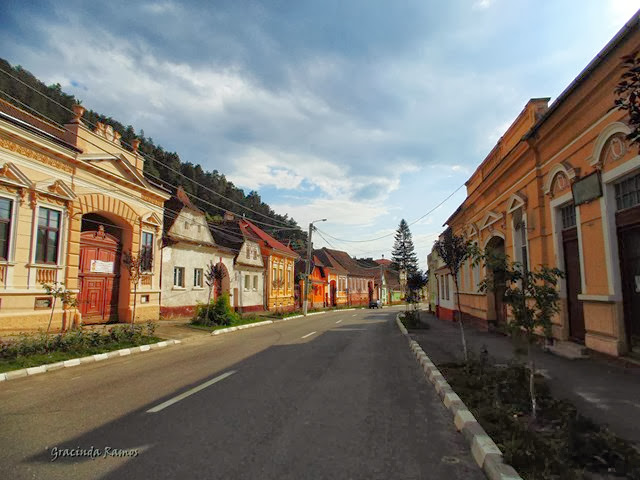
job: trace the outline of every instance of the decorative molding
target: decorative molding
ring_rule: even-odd
[[[152,196],[148,194],[143,193],[142,196],[142,200],[157,206],[161,207],[165,206],[163,201]]]
[[[609,140],[619,134],[628,135],[631,131],[628,125],[622,122],[613,122],[605,127],[598,136],[595,142],[592,155],[587,160],[590,165],[602,170],[604,157],[608,153],[604,147],[608,142],[611,147]],[[622,156],[626,153],[627,149],[626,147]],[[622,142],[626,145],[626,142]]]
[[[485,215],[480,223],[480,231],[485,229],[497,222],[503,219],[503,214],[500,214],[493,211],[488,211]]]
[[[61,161],[26,147],[2,138],[0,138],[0,147],[5,148],[13,152],[46,164],[67,173],[73,173],[74,169],[73,167]]]
[[[563,161],[553,166],[547,175],[544,187],[544,194],[552,197],[552,198],[559,194],[563,193],[570,188],[571,183],[572,183],[579,178],[580,170],[579,168],[574,168],[568,161]],[[557,185],[556,182],[561,181],[559,175],[563,175],[567,183],[563,185]]]
[[[527,201],[527,196],[517,193],[513,193],[510,197],[507,203],[507,213],[512,213],[520,208],[526,209]]]

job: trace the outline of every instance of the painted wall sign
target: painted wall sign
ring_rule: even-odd
[[[90,272],[95,273],[114,273],[114,262],[108,262],[97,260],[91,260]]]

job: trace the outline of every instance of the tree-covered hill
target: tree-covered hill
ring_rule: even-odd
[[[225,209],[239,214],[243,214],[252,221],[270,223],[279,225],[283,222],[296,230],[281,230],[259,225],[266,231],[285,244],[290,243],[293,248],[301,250],[306,240],[306,233],[300,229],[294,219],[276,213],[264,202],[255,190],[246,194],[216,170],[206,171],[199,165],[182,161],[178,153],[165,151],[160,145],[156,145],[151,137],[145,137],[143,128],[137,133],[132,125],[125,126],[117,120],[106,116],[87,108],[84,119],[93,124],[100,122],[110,125],[121,134],[123,143],[130,144],[135,137],[141,141],[139,150],[154,161],[144,161],[144,172],[151,181],[162,184],[173,191],[175,186],[182,185],[186,192],[193,196],[198,207],[205,211],[212,222],[220,221]],[[0,97],[22,108],[21,101],[37,112],[45,119],[49,119],[61,125],[72,119],[68,109],[80,100],[64,92],[59,84],[48,86],[19,65],[13,66],[5,60],[0,58]],[[240,207],[232,202],[242,205],[263,215],[260,215]],[[3,72],[8,72],[22,81],[25,85]],[[64,107],[60,106],[36,92],[42,93]],[[175,171],[180,173],[193,181],[187,180]],[[209,189],[225,197],[213,194]],[[209,204],[217,205],[222,208],[217,208]],[[14,97],[18,102],[9,97]]]

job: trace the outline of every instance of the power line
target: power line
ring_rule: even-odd
[[[142,152],[138,153],[145,158],[149,158],[151,161],[159,163],[162,166],[210,192],[222,198],[239,207],[268,219],[279,223],[285,226],[291,227],[284,222],[273,218],[260,212],[254,210],[230,199],[208,187],[188,177],[181,172],[160,161]],[[27,87],[70,113],[75,114],[72,110],[45,94],[41,92],[14,75],[1,68],[0,71],[23,84]],[[124,141],[121,141],[121,143],[133,149],[131,145]],[[53,121],[41,113],[37,113],[50,121]],[[93,127],[97,126],[88,121],[85,122]],[[12,98],[8,93],[2,92],[6,95]],[[13,99],[18,101],[22,104],[18,99]]]
[[[417,219],[409,223],[408,222],[408,227],[413,225],[435,211],[454,195],[462,188],[466,185],[462,184],[455,190],[445,198],[437,205]],[[340,239],[335,237],[331,235],[326,232],[323,232],[328,236],[333,239],[338,241],[350,243],[363,243],[375,241],[391,236],[395,234],[394,232],[380,236],[375,238],[363,240],[350,240]]]
[[[9,98],[19,103],[25,107],[41,116],[53,124],[63,129],[68,131],[69,129],[55,121],[16,98],[5,92],[0,89],[0,93],[2,93]],[[252,221],[258,224],[273,228],[275,230],[286,230],[303,231],[298,227],[283,227],[252,219]],[[195,195],[185,192],[186,195],[192,197],[198,201],[209,205],[219,209],[224,212],[230,211],[228,209],[203,199]],[[113,155],[113,153],[109,152],[100,146],[90,141],[91,140],[78,135],[78,137],[93,146],[101,150],[108,155]],[[144,174],[153,178],[167,185],[178,188],[178,186],[166,181],[161,178],[148,173]],[[96,165],[92,165],[96,168],[108,173],[108,171]],[[236,212],[231,212],[239,216]]]

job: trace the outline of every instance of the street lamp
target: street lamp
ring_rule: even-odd
[[[317,222],[323,222],[327,220],[326,218],[324,219],[315,220],[309,223],[308,239],[307,244],[307,257],[305,273],[304,291],[303,296],[304,300],[303,305],[303,315],[307,317],[308,303],[308,299],[309,281],[310,271],[312,252],[312,233],[314,228],[313,224]]]

